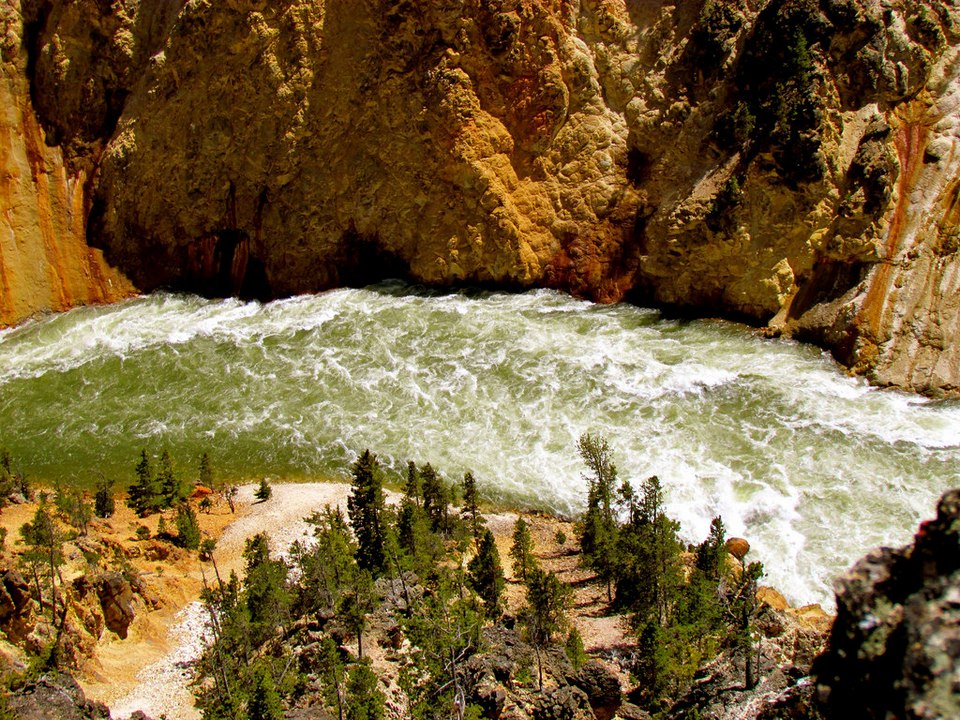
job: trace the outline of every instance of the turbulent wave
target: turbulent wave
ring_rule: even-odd
[[[656,473],[667,487],[668,503],[693,541],[705,536],[712,516],[722,514],[730,533],[749,537],[772,582],[796,602],[830,601],[830,579],[873,544],[904,542],[944,489],[960,484],[960,405],[874,389],[845,375],[820,351],[788,342],[767,340],[740,326],[721,322],[664,320],[657,312],[624,305],[598,306],[545,290],[522,294],[422,292],[397,283],[258,304],[158,294],[106,308],[83,308],[0,333],[0,439],[31,474],[54,480],[88,479],[100,472],[126,483],[139,450],[169,447],[185,474],[195,474],[196,457],[207,449],[223,476],[292,478],[343,473],[360,449],[374,448],[399,474],[408,458],[431,463],[454,479],[471,469],[489,496],[575,514],[582,506],[585,482],[574,445],[582,432],[603,433],[612,444],[621,476],[637,481]]]

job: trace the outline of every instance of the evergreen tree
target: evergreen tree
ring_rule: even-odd
[[[346,720],[382,720],[385,716],[385,695],[379,690],[377,677],[367,661],[357,663],[351,668],[347,684],[347,705]]]
[[[355,555],[356,547],[352,540],[349,528],[341,510],[327,505],[323,510],[312,514],[306,521],[314,528],[313,532],[316,542],[312,550],[301,549],[293,554],[299,564],[301,577],[299,603],[300,607],[307,612],[322,610],[333,611],[338,607],[344,591],[356,570]]]
[[[532,571],[536,569],[536,563],[533,553],[533,540],[528,525],[522,516],[518,518],[514,525],[513,538],[510,554],[513,561],[513,573],[525,583]]]
[[[432,531],[447,535],[450,529],[449,514],[450,490],[440,475],[434,470],[432,466],[428,463],[419,471],[423,501],[422,507],[430,522]]]
[[[148,454],[144,448],[135,467],[135,482],[129,487],[127,505],[139,515],[143,516],[155,511],[162,506],[160,487],[153,472]]]
[[[756,686],[760,660],[759,648],[755,646],[755,627],[754,620],[760,605],[756,597],[759,579],[764,575],[763,563],[751,562],[745,568],[730,603],[730,612],[733,622],[733,639],[735,647],[744,656],[745,678],[745,687],[749,690]]]
[[[576,672],[578,672],[588,659],[584,646],[582,637],[576,627],[572,627],[568,634],[565,646],[565,654]]]
[[[265,502],[271,498],[272,494],[272,489],[266,477],[262,477],[260,481],[257,489],[255,492],[255,499],[260,502]],[[233,511],[233,504],[231,500],[232,496],[228,494],[228,503],[230,501],[231,511]]]
[[[418,469],[414,461],[408,461],[408,469],[407,476],[404,488],[404,495],[408,498],[419,508],[422,502],[422,486]]]
[[[579,531],[579,539],[585,563],[607,584],[608,599],[613,600],[612,589],[617,574],[618,560],[616,551],[618,536],[618,525],[615,512],[614,499],[618,471],[612,461],[608,444],[604,438],[587,434],[581,436],[578,442],[578,451],[591,473],[586,479],[588,483],[587,509]]]
[[[499,616],[501,607],[500,603],[505,584],[504,576],[497,547],[492,533],[489,529],[485,529],[477,554],[469,563],[468,568],[470,585],[483,601],[488,616],[493,617]]]
[[[115,501],[112,490],[112,482],[102,477],[96,489],[94,505],[94,512],[97,517],[104,518],[110,518],[115,512]]]
[[[199,461],[199,484],[212,490],[216,489],[214,485],[215,483],[212,466],[208,452],[203,452]]]
[[[270,559],[268,537],[263,533],[259,533],[247,540],[243,555],[245,562],[244,598],[249,621],[249,641],[253,646],[257,646],[274,634],[278,626],[282,626],[288,618],[289,614],[290,597],[286,586],[287,566],[283,561]]]
[[[712,519],[709,537],[698,546],[696,553],[696,566],[708,579],[717,582],[721,579],[727,560],[727,554],[725,532],[725,528],[721,517],[717,516]]]
[[[247,708],[247,714],[248,720],[283,720],[284,716],[280,697],[277,692],[269,670],[261,667],[255,671],[256,683]]]
[[[157,481],[160,487],[161,502],[163,507],[174,507],[184,500],[189,496],[189,489],[176,477],[172,457],[167,449],[164,449],[161,455]]]
[[[200,530],[196,514],[188,502],[182,502],[178,507],[175,521],[178,534],[177,541],[180,546],[186,549],[195,550],[199,548],[200,542]]]
[[[474,542],[479,544],[482,536],[483,519],[479,509],[479,495],[475,479],[471,471],[464,474],[463,483],[463,509],[462,513],[467,521],[474,538]]]
[[[357,540],[357,563],[360,568],[378,576],[384,572],[387,560],[384,551],[385,526],[384,522],[385,500],[379,463],[375,455],[366,449],[354,464],[352,470],[353,479],[351,493],[348,499],[348,513],[353,530]]]
[[[356,636],[358,641],[358,657],[363,658],[363,633],[367,626],[367,617],[375,608],[377,598],[372,576],[368,571],[362,569],[358,572],[353,574],[350,586],[343,595],[338,614]]]
[[[555,573],[535,568],[530,572],[527,584],[527,604],[522,614],[522,618],[527,631],[527,640],[534,646],[537,656],[540,689],[543,690],[543,674],[541,650],[552,642],[554,634],[563,630],[567,623],[566,615],[572,596],[572,588],[558,579]]]
[[[60,569],[64,562],[63,549],[63,535],[41,493],[41,501],[34,514],[32,521],[20,526],[20,535],[27,549],[21,554],[21,560],[34,580],[38,601],[43,607],[43,594],[41,588],[41,581],[49,581],[51,620],[56,627],[58,606],[57,580],[62,584]]]

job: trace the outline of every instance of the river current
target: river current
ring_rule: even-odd
[[[771,582],[795,603],[832,602],[832,578],[873,545],[907,543],[920,519],[932,516],[939,493],[960,483],[960,403],[878,390],[845,375],[823,352],[807,346],[765,338],[735,323],[665,320],[658,312],[627,305],[600,306],[546,290],[515,294],[482,292],[434,293],[389,283],[360,290],[342,290],[263,304],[159,294],[100,308],[82,308],[0,332],[0,441],[30,475],[52,481],[91,483],[100,474],[126,485],[141,447],[153,453],[169,447],[181,473],[196,478],[197,456],[207,450],[222,477],[291,479],[345,475],[359,450],[372,448],[399,478],[408,459],[431,463],[453,481],[471,469],[487,497],[573,515],[583,507],[586,483],[575,443],[584,431],[607,437],[621,476],[636,482],[657,473],[665,487],[669,511],[681,521],[686,540],[702,540],[714,515],[721,514],[730,534],[748,537]]]

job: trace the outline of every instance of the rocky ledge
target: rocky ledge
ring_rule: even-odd
[[[0,209],[17,208],[2,242],[1,317],[9,323],[31,308],[21,269],[36,257],[13,249],[50,242],[58,222],[85,237],[142,290],[173,286],[205,293],[267,298],[398,276],[437,285],[550,286],[602,301],[634,299],[695,313],[736,317],[823,345],[872,381],[935,394],[960,389],[960,15],[954,3],[937,0],[679,0],[675,2],[476,0],[441,2],[314,0],[184,1],[2,0],[4,77],[30,89],[15,96],[23,112],[6,122],[9,152],[0,156],[5,177],[27,177],[9,158],[31,158],[38,209],[0,193]],[[103,298],[122,290],[96,255],[86,273]],[[52,181],[72,203],[45,201]],[[58,148],[53,175],[44,149],[37,137]],[[46,253],[50,282],[57,284],[56,252]],[[22,138],[17,122],[35,129]]]

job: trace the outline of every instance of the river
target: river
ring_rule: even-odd
[[[93,482],[101,475],[127,484],[141,447],[153,453],[169,448],[182,474],[196,478],[198,454],[209,451],[219,477],[294,479],[328,476],[343,478],[358,451],[371,447],[399,478],[407,459],[431,463],[452,480],[471,469],[486,497],[575,515],[584,503],[585,482],[575,443],[582,432],[600,433],[608,439],[621,475],[636,482],[656,473],[664,483],[669,511],[681,521],[685,538],[696,542],[706,535],[712,516],[721,514],[730,534],[748,537],[768,577],[793,603],[832,602],[832,578],[871,546],[908,542],[919,520],[931,516],[939,493],[960,483],[960,404],[875,389],[845,373],[820,350],[788,341],[766,339],[750,329],[728,322],[665,320],[659,312],[627,305],[596,305],[550,291],[438,293],[387,283],[262,304],[162,294],[46,317],[0,333],[0,443],[30,475],[54,482]]]

